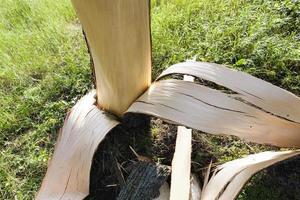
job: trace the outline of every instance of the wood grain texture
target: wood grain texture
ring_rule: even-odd
[[[192,141],[192,130],[187,128],[183,126],[177,126],[177,135],[176,142],[175,151],[172,162],[171,186],[170,200],[189,200],[190,196],[190,187],[191,167],[191,163]],[[184,75],[184,80],[193,82],[195,77]]]
[[[274,114],[281,117],[295,122],[300,123],[300,98],[293,94],[287,91],[272,84],[252,76],[246,73],[230,69],[224,66],[212,63],[197,62],[193,61],[181,63],[172,66],[167,69],[162,73],[158,79],[160,79],[168,75],[175,74],[186,74],[190,75],[213,82],[220,85],[228,88],[238,93],[238,95],[234,95],[235,98],[238,97],[253,104],[258,107]]]
[[[37,200],[81,200],[88,195],[89,191],[90,170],[94,153],[99,144],[110,130],[118,124],[118,122],[108,117],[94,105],[96,100],[94,97],[96,92],[92,92],[82,98],[72,109],[66,118],[55,148],[54,154],[50,160],[47,172],[43,180],[42,185],[36,197]]]
[[[251,155],[244,158],[239,159],[228,162],[217,167],[214,171],[211,177],[208,181],[203,187],[201,196],[201,200],[210,200],[214,199],[225,200],[231,200],[235,199],[244,186],[253,175],[262,170],[274,164],[298,155],[300,154],[299,150],[295,151],[271,152],[264,152],[256,154]],[[207,174],[211,173],[209,170]]]
[[[149,0],[72,0],[74,6],[87,37],[94,63],[97,84],[96,85],[98,100],[98,104],[101,108],[117,115],[121,116],[134,100],[146,90],[151,83],[151,50],[150,31]]]
[[[300,124],[296,123],[277,117],[245,103],[231,98],[226,94],[216,90],[190,82],[178,80],[164,80],[152,84],[150,88],[129,108],[128,112],[132,112],[143,113],[156,116],[177,124],[183,125],[209,133],[214,134],[219,134],[234,135],[246,140],[258,143],[269,144],[285,147],[300,147]]]
[[[176,144],[174,156],[172,162],[171,185],[170,200],[189,200],[190,194],[190,186],[191,166],[191,162],[192,140],[192,130],[186,128],[182,126],[178,126]]]

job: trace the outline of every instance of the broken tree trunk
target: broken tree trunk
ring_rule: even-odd
[[[95,70],[98,106],[105,110],[113,113],[121,117],[123,113],[129,107],[132,102],[146,90],[151,83],[151,54],[149,0],[72,0],[74,6],[81,23],[86,34],[90,49],[93,58]]]
[[[127,179],[125,186],[122,188],[120,193],[117,199],[120,200],[142,200],[140,199],[147,200],[151,200],[154,198],[159,196],[159,190],[165,182],[171,171],[168,166],[160,165],[156,165],[152,163],[148,162],[138,162],[132,171]]]

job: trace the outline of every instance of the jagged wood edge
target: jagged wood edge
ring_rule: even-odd
[[[217,134],[234,135],[248,141],[264,144],[269,144],[282,147],[300,147],[300,124],[283,119],[265,112],[257,108],[240,101],[231,98],[226,94],[216,90],[190,82],[179,80],[163,80],[153,83],[151,86],[144,94],[131,105],[127,112],[142,113],[152,115],[173,123],[182,125],[213,134]]]
[[[170,200],[187,200],[190,198],[191,184],[191,164],[192,142],[192,130],[187,128],[183,126],[178,126],[177,129],[176,143],[175,150],[172,161],[171,185],[170,194]],[[185,75],[183,80],[192,82],[194,81],[194,77]]]
[[[69,199],[76,200],[80,200],[86,197],[89,193],[89,187],[90,169],[94,153],[100,143],[108,132],[119,123],[105,114],[94,105],[95,101],[95,91],[92,92],[83,97],[72,109],[68,114],[66,118],[58,140],[55,149],[54,153],[48,167],[47,172],[43,180],[42,185],[36,197],[37,200],[65,200]]]
[[[228,88],[240,94],[238,95],[233,95],[234,98],[238,97],[255,105],[266,111],[274,114],[281,117],[295,122],[300,123],[300,98],[294,94],[272,84],[250,75],[246,73],[234,70],[224,66],[212,63],[203,62],[187,61],[188,62],[179,63],[172,66],[168,68],[159,76],[157,80],[159,80],[166,76],[174,74],[185,74],[197,77],[201,79],[207,80]]]
[[[236,198],[245,185],[250,179],[253,175],[266,168],[277,163],[290,158],[296,156],[300,154],[300,150],[294,150],[296,151],[273,152],[264,152],[247,156],[247,157],[230,161],[221,165],[217,166],[210,178],[204,185],[202,191],[201,200],[209,200],[213,199],[224,200],[231,200]],[[210,173],[210,168],[207,172],[206,177],[208,177]]]

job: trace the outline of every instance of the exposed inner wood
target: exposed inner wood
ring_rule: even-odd
[[[230,69],[224,66],[212,63],[197,62],[191,61],[187,61],[189,62],[179,63],[174,65],[165,70],[160,76],[159,79],[165,76],[173,74],[186,74],[210,81],[230,89],[240,94],[233,97],[238,97],[264,110],[273,114],[281,117],[295,122],[300,123],[300,98],[290,92],[269,83],[265,81],[252,76],[246,73]]]
[[[170,200],[188,200],[190,197],[190,186],[191,166],[191,162],[192,140],[192,130],[188,129],[183,126],[178,126],[175,153],[172,162],[171,186]],[[194,82],[194,77],[185,75],[183,80]]]
[[[272,152],[264,152],[247,156],[247,157],[227,162],[219,166],[215,169],[210,179],[208,180],[210,169],[208,170],[205,183],[202,192],[201,196],[201,200],[208,200],[215,199],[226,200],[235,199],[241,190],[244,186],[254,174],[274,164],[300,154],[299,150],[294,151]]]
[[[216,90],[190,82],[178,80],[162,80],[151,85],[148,91],[143,94],[129,109],[128,112],[143,113],[153,115],[178,124],[183,125],[209,133],[214,134],[228,134],[237,136],[248,141],[285,147],[300,147],[300,138],[299,136],[300,124],[289,121],[265,112],[257,108],[240,101],[231,98],[226,94]]]
[[[191,164],[191,154],[192,130],[186,128],[182,126],[178,126],[176,145],[174,156],[172,162],[171,186],[170,199],[171,200],[189,200],[190,194],[190,186]]]
[[[96,85],[98,101],[98,105],[103,109],[115,114],[121,116],[134,100],[146,90],[151,83],[151,50],[150,29],[149,0],[72,0],[74,6],[87,37],[94,63],[96,78]]]
[[[66,200],[70,199],[75,200],[81,200],[89,194],[90,170],[93,156],[99,144],[104,138],[108,132],[119,123],[106,115],[94,105],[95,101],[95,91],[85,96],[73,107],[71,112],[67,116],[65,121],[55,148],[54,154],[49,164],[46,175],[43,180],[42,185],[36,197],[37,200]]]

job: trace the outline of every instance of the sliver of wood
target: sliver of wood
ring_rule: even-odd
[[[174,156],[172,162],[171,186],[170,200],[188,200],[190,197],[190,185],[191,167],[191,163],[192,141],[192,130],[188,129],[183,126],[178,126],[176,145]],[[192,76],[188,76],[184,75],[184,80],[193,82],[194,78]]]

